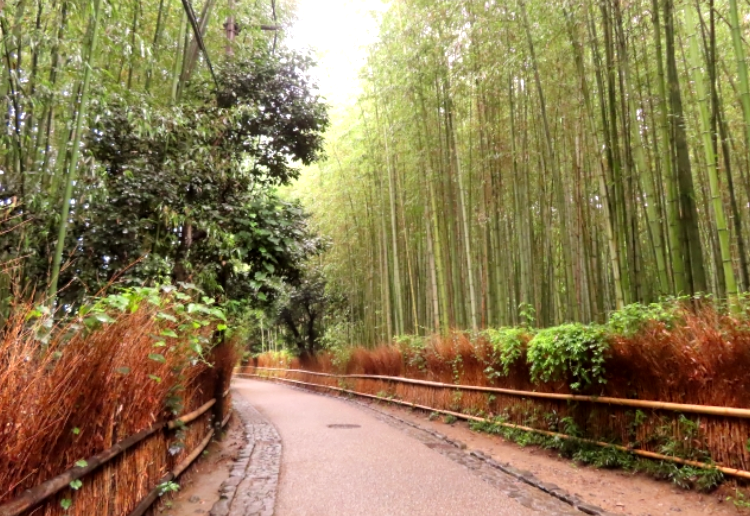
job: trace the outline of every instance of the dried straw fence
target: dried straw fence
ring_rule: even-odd
[[[112,447],[87,459],[85,466],[72,468],[53,478],[24,492],[14,500],[0,506],[0,516],[69,516],[118,515],[139,516],[153,513],[152,506],[162,493],[159,485],[173,480],[186,470],[208,445],[217,427],[224,428],[229,421],[231,401],[228,389],[204,403],[198,408],[174,420],[158,422],[149,428],[122,440]],[[78,479],[82,482],[79,490],[74,490],[69,486]],[[72,500],[72,506],[66,510],[62,504],[63,500]]]
[[[614,448],[648,458],[669,461],[702,468],[717,468],[725,474],[750,480],[750,449],[750,409],[556,393],[529,391],[471,385],[460,385],[392,376],[357,374],[340,375],[295,369],[256,367],[240,367],[234,374],[281,381],[317,391],[330,391],[376,399],[453,416],[464,420],[488,422],[484,414],[504,414],[503,426],[565,439],[575,439],[600,446]],[[566,425],[560,422],[566,418],[574,423],[578,431],[576,437],[562,433]],[[666,448],[676,451],[676,455],[665,455]]]

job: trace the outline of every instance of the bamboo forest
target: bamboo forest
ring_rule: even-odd
[[[392,1],[379,14],[379,34],[368,47],[353,101],[322,98],[309,74],[314,61],[287,46],[283,26],[294,20],[294,4],[190,2],[127,3],[19,0],[2,6],[2,98],[5,123],[0,170],[3,217],[1,305],[19,297],[56,298],[68,309],[112,282],[190,281],[225,299],[239,301],[259,340],[284,338],[312,351],[322,340],[374,345],[396,336],[517,325],[531,319],[542,328],[566,322],[603,322],[612,311],[628,305],[696,295],[739,303],[750,286],[750,88],[747,67],[749,9],[737,0],[514,1]],[[277,72],[288,74],[286,83],[273,82]]]
[[[154,4],[18,0],[2,7],[3,78],[0,85],[5,116],[0,184],[4,209],[4,297],[58,292],[71,304],[117,278],[192,280],[231,299],[254,299],[255,321],[296,337],[294,295],[326,305],[311,326],[325,322],[331,338],[372,345],[398,335],[515,325],[531,317],[541,328],[569,321],[596,322],[622,306],[682,296],[740,299],[750,286],[750,90],[747,61],[748,7],[734,0],[564,1],[392,1],[382,13],[377,41],[367,47],[355,102],[309,97],[282,108],[300,127],[253,128],[230,135],[217,126],[237,95],[274,102],[241,79],[245,69],[290,70],[303,83],[312,61],[285,49],[282,25],[294,16],[293,5],[205,3],[199,7],[163,0]],[[230,216],[233,203],[266,213],[265,222],[287,209],[282,222],[309,236],[271,244],[278,256],[257,242],[266,228],[232,251],[246,234]],[[249,138],[274,131],[308,131],[301,148],[285,141],[273,149]],[[300,168],[272,159],[290,148],[305,167],[301,181],[278,191],[297,176]],[[323,101],[336,112],[324,145],[319,135],[328,123]],[[244,107],[229,114],[239,120],[253,118]],[[246,190],[227,204],[227,192]]]
[[[750,0],[0,0],[0,516],[100,516],[401,515],[667,514],[731,516],[750,512]]]
[[[516,325],[531,317],[541,328],[567,321],[602,321],[614,310],[633,303],[649,303],[671,297],[702,295],[720,299],[740,299],[749,287],[748,244],[750,217],[750,95],[747,67],[749,8],[735,0],[535,1],[407,0],[392,2],[383,17],[378,41],[369,48],[359,97],[336,120],[326,139],[327,160],[312,167],[299,188],[318,229],[333,242],[322,258],[329,280],[343,293],[352,326],[346,330],[360,343],[375,343],[396,335]]]

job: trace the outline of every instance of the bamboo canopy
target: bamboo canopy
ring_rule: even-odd
[[[470,330],[522,325],[544,328],[570,322],[603,322],[611,312],[637,302],[647,305],[669,297],[701,294],[732,303],[750,288],[750,167],[750,86],[748,81],[747,3],[644,0],[627,2],[518,0],[484,5],[473,0],[405,0],[391,4],[382,17],[378,42],[369,47],[360,97],[336,118],[327,138],[327,152],[336,159],[314,165],[295,188],[313,214],[313,222],[332,243],[322,260],[330,281],[346,300],[346,316],[336,319],[349,341],[368,348],[404,335],[445,334],[449,328]]]

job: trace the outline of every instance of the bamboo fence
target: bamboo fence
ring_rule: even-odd
[[[478,422],[493,422],[505,427],[566,439],[575,439],[589,444],[616,449],[651,459],[662,460],[700,468],[714,468],[728,475],[750,480],[750,449],[750,409],[620,398],[528,391],[471,385],[452,384],[401,377],[361,374],[341,375],[294,369],[241,367],[234,374],[277,380],[316,390],[325,390],[389,402]],[[576,437],[563,433],[562,419],[574,422],[578,430]],[[503,415],[502,421],[491,416]]]
[[[88,516],[92,515],[123,516],[141,516],[153,513],[153,506],[163,493],[163,485],[177,478],[198,458],[214,436],[216,421],[221,430],[229,422],[231,399],[228,389],[202,404],[199,408],[171,421],[162,421],[119,442],[111,448],[85,460],[86,466],[76,466],[49,480],[26,491],[13,500],[0,506],[0,516]],[[74,489],[70,484],[81,480],[80,488]],[[63,500],[70,500],[72,504],[66,511]]]

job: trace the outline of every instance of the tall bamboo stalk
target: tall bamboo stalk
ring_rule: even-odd
[[[86,55],[79,99],[75,119],[75,129],[71,142],[72,146],[61,210],[57,241],[53,257],[48,294],[50,300],[54,300],[58,290],[58,282],[62,258],[68,226],[72,194],[77,175],[79,164],[78,156],[84,123],[87,112],[91,73],[96,56],[96,52],[101,10],[101,0],[94,0],[92,8],[89,32],[90,38],[87,43]]]
[[[740,101],[744,119],[746,152],[746,156],[750,155],[750,81],[748,78],[748,70],[744,46],[740,24],[740,18],[736,0],[729,0],[729,19],[731,31],[732,42],[739,81]]]
[[[700,109],[703,145],[708,173],[712,204],[719,238],[720,249],[727,295],[732,299],[736,298],[738,290],[733,268],[730,247],[730,237],[725,215],[719,186],[716,155],[714,149],[709,108],[709,101],[705,86],[705,78],[702,72],[702,64],[698,40],[699,26],[693,9],[689,6],[684,10],[690,32],[690,56],[694,83]]]

